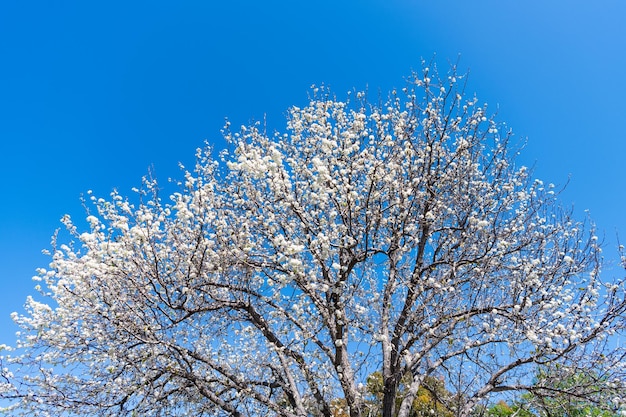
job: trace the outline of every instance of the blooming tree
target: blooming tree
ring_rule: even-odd
[[[15,402],[14,412],[60,415],[331,416],[338,398],[350,417],[367,416],[366,379],[373,371],[381,371],[383,417],[408,416],[425,378],[438,378],[452,394],[445,408],[465,417],[496,393],[529,390],[535,369],[557,369],[561,376],[578,375],[588,369],[612,369],[604,384],[615,392],[624,380],[624,353],[610,338],[623,330],[626,305],[622,283],[599,281],[600,251],[592,226],[571,219],[571,213],[559,208],[554,187],[533,179],[528,169],[515,164],[516,149],[510,144],[510,136],[475,98],[464,98],[461,77],[453,72],[443,78],[426,68],[381,104],[369,103],[365,94],[355,93],[340,102],[324,88],[314,89],[308,106],[290,108],[285,133],[268,134],[259,124],[223,131],[233,150],[214,160],[209,149],[198,151],[196,169],[186,173],[176,192],[163,202],[156,181],[147,179],[133,201],[113,192],[109,200],[89,196],[86,232],[64,217],[70,239],[55,238],[50,267],[39,271],[40,297],[27,299],[26,314],[13,317],[21,329],[17,346],[3,356],[0,397]],[[395,403],[402,383],[402,402]]]

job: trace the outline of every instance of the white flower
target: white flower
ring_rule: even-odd
[[[289,265],[292,267],[296,268],[302,266],[302,261],[299,259],[295,258],[291,258],[289,261]]]
[[[526,332],[526,336],[531,342],[535,343],[539,340],[536,334],[533,330],[529,330]]]

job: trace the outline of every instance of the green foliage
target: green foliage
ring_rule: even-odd
[[[485,413],[476,413],[490,417],[617,417],[619,413],[617,404],[612,404],[609,397],[599,387],[604,381],[596,375],[585,373],[580,373],[564,378],[560,378],[557,371],[540,370],[537,375],[534,385],[529,391],[511,404],[502,400],[486,409]],[[616,390],[615,394],[620,394]]]
[[[537,417],[533,413],[523,408],[521,404],[515,403],[511,405],[507,404],[504,400],[499,401],[499,402],[487,409],[486,414],[489,417]]]
[[[523,404],[541,417],[615,417],[617,413],[606,394],[598,387],[605,381],[596,375],[585,373],[579,373],[563,379],[546,371],[539,371],[536,384],[537,388],[522,397]]]
[[[419,389],[411,407],[410,417],[453,417],[454,413],[450,408],[449,403],[453,396],[445,387],[443,381],[431,376],[427,376]],[[369,400],[370,408],[379,412],[370,415],[381,416],[380,408],[382,404],[384,384],[381,372],[375,372],[368,376],[367,381],[366,389]],[[407,392],[408,386],[412,378],[410,374],[406,374],[402,379],[398,388],[396,398],[396,414],[400,404],[405,397]]]

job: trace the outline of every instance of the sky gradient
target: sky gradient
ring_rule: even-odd
[[[226,117],[236,126],[265,118],[271,130],[283,130],[287,107],[306,104],[310,85],[325,83],[341,98],[354,88],[384,95],[390,88],[403,86],[412,69],[420,69],[421,59],[434,60],[444,73],[449,62],[457,62],[461,72],[469,71],[468,93],[475,93],[521,139],[528,139],[519,162],[534,167],[536,178],[568,187],[561,197],[564,207],[572,206],[579,220],[588,212],[606,241],[605,255],[609,265],[616,262],[616,233],[626,242],[624,174],[626,107],[626,1],[519,1],[323,0],[312,2],[282,1],[158,1],[108,2],[3,0],[0,4],[0,254],[0,343],[13,344],[16,329],[8,316],[14,311],[21,311],[26,295],[35,293],[31,277],[50,260],[40,252],[50,247],[50,239],[65,212],[77,219],[86,217],[79,198],[89,190],[105,198],[113,188],[128,196],[150,169],[161,182],[182,176],[178,164],[193,165],[195,149],[207,141],[218,150],[225,146],[219,133]],[[624,276],[619,270],[607,268],[609,276]]]

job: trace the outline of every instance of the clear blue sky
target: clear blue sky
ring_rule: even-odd
[[[84,218],[79,196],[90,189],[104,197],[115,187],[127,195],[151,166],[160,180],[181,176],[177,163],[193,164],[194,151],[206,139],[220,149],[223,145],[219,131],[227,116],[235,126],[266,115],[270,128],[282,130],[286,108],[306,103],[309,85],[326,83],[340,96],[353,87],[377,92],[403,85],[403,78],[435,54],[441,68],[460,57],[460,68],[471,70],[469,90],[491,105],[520,138],[529,138],[521,160],[528,165],[536,164],[536,177],[561,185],[572,179],[562,198],[564,206],[573,205],[580,218],[587,208],[607,241],[606,258],[615,261],[615,232],[626,242],[624,160],[626,149],[626,1],[527,0],[455,1],[390,0],[248,1],[57,1],[1,0],[0,5],[0,288],[0,343],[13,343],[15,330],[8,314],[20,310],[27,295],[32,292],[35,269],[49,262],[40,250],[46,249],[63,213]]]

